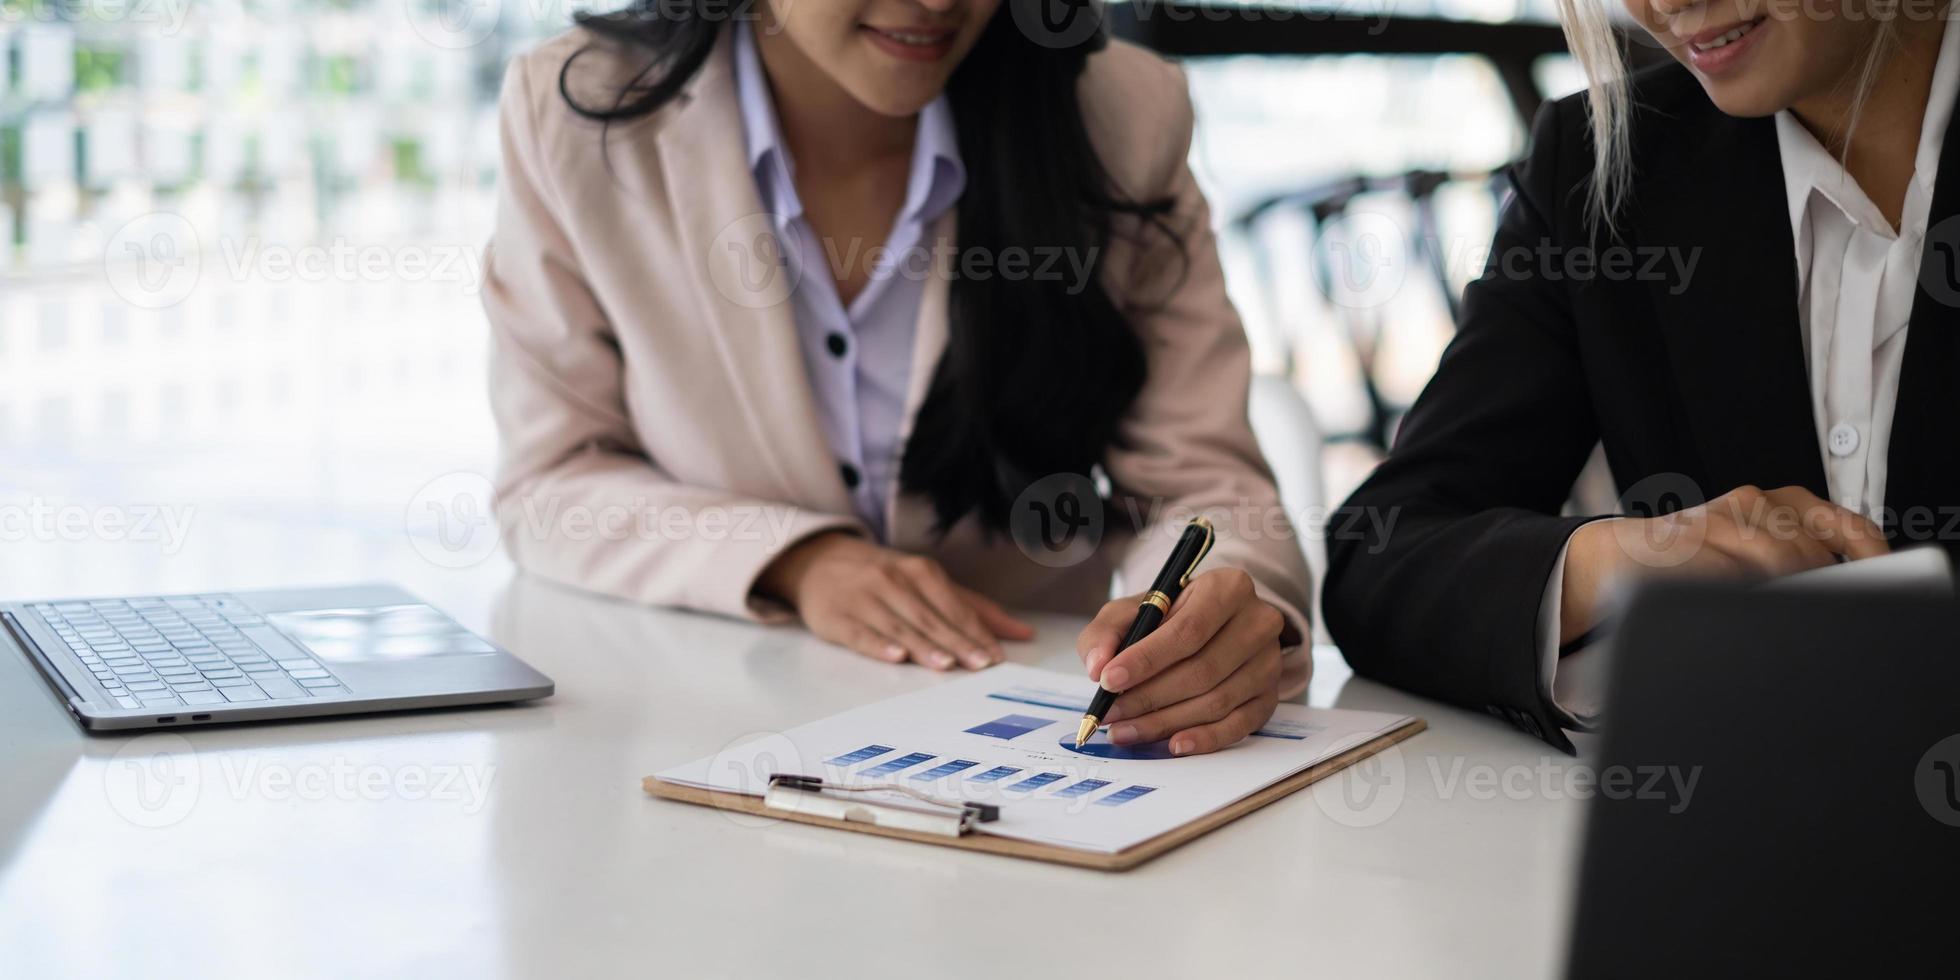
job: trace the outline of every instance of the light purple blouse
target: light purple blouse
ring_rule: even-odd
[[[943,94],[921,111],[905,200],[885,242],[832,241],[830,248],[840,260],[863,262],[871,248],[882,246],[882,259],[871,269],[868,282],[847,308],[842,304],[829,270],[830,256],[806,220],[793,182],[794,163],[781,137],[766,76],[749,26],[741,23],[735,42],[736,80],[749,161],[761,202],[769,212],[795,284],[790,301],[806,372],[824,432],[860,518],[881,541],[887,540],[886,508],[896,487],[916,328],[929,270],[934,267],[929,254],[907,255],[917,248],[930,252],[931,242],[922,242],[929,227],[957,201],[966,178],[949,105]]]

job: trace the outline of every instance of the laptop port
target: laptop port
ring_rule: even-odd
[[[157,722],[161,724],[166,723],[173,723],[177,720],[176,716],[162,716],[157,718]]]
[[[191,716],[191,721],[206,721],[210,720],[211,716],[210,714],[195,714]]]

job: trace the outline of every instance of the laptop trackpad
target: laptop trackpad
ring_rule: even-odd
[[[468,631],[431,606],[418,603],[373,607],[312,610],[266,614],[266,618],[294,641],[324,659],[343,662],[400,660],[424,657],[494,653],[496,648]]]

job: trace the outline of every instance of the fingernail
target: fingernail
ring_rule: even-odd
[[[1112,691],[1121,691],[1127,686],[1130,679],[1128,670],[1121,666],[1114,666],[1102,671],[1100,683],[1103,687]]]
[[[1190,739],[1180,738],[1171,743],[1170,750],[1174,756],[1180,756],[1188,754],[1195,750],[1195,746]]]
[[[934,650],[929,653],[929,658],[933,666],[938,669],[947,669],[953,666],[956,661],[952,655],[944,651]]]
[[[971,650],[961,654],[961,660],[967,668],[977,670],[991,666],[991,660],[984,652],[977,650]]]
[[[886,659],[895,662],[901,661],[906,658],[906,653],[904,649],[894,644],[886,646],[884,653]]]
[[[1118,743],[1128,743],[1136,741],[1138,737],[1138,731],[1134,725],[1125,724],[1110,727],[1110,741]]]

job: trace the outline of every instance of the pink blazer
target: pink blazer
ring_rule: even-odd
[[[642,602],[770,621],[789,613],[751,592],[757,576],[783,549],[825,529],[862,530],[812,407],[783,280],[754,263],[753,241],[769,228],[746,162],[727,34],[682,99],[607,133],[570,111],[557,90],[561,65],[589,36],[575,29],[512,61],[501,97],[503,176],[484,296],[492,332],[491,395],[501,437],[497,511],[505,547],[525,571],[574,586]],[[888,506],[891,546],[938,559],[957,580],[1011,607],[1089,613],[1111,595],[1113,573],[1127,592],[1146,589],[1189,515],[1208,511],[1221,533],[1206,567],[1240,566],[1289,621],[1288,644],[1308,636],[1309,573],[1247,419],[1249,356],[1241,326],[1226,294],[1205,203],[1186,164],[1194,117],[1181,71],[1142,49],[1117,42],[1093,57],[1078,85],[1092,139],[1118,188],[1137,199],[1174,198],[1190,259],[1182,279],[1161,234],[1113,242],[1105,257],[1104,285],[1146,342],[1149,378],[1122,428],[1130,444],[1110,452],[1103,466],[1118,497],[1100,546],[1087,560],[1060,568],[1034,560],[1004,534],[988,538],[971,517],[937,538],[929,500],[899,492]],[[914,417],[947,339],[946,278],[929,280],[917,328],[908,417]],[[568,84],[583,105],[607,105],[638,62],[598,51],[581,57]],[[1308,660],[1296,648],[1288,656],[1287,694],[1304,687]],[[957,240],[950,212],[934,230],[944,247]],[[1124,529],[1131,510],[1149,519],[1139,534]]]

